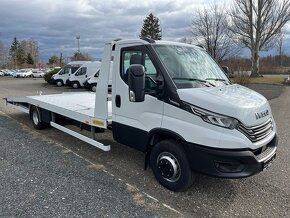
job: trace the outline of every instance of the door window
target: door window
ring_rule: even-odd
[[[157,76],[157,71],[150,57],[146,51],[140,50],[126,50],[121,52],[121,76],[123,80],[127,85],[128,83],[128,70],[131,64],[140,64],[144,66],[146,79],[145,80],[145,92],[153,94],[154,91],[156,86],[154,82]]]
[[[86,74],[87,68],[86,67],[82,67],[76,74],[76,76],[81,76]]]
[[[68,74],[70,71],[70,67],[65,67],[63,70],[62,74]]]

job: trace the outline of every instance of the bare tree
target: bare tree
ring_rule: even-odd
[[[39,48],[38,43],[37,41],[32,39],[27,39],[29,40],[22,40],[20,43],[20,45],[23,50],[25,54],[26,55],[30,53],[33,59],[35,64],[38,64],[39,60]]]
[[[259,51],[266,50],[273,46],[275,38],[285,24],[290,18],[290,0],[234,0],[234,5],[231,13],[232,21],[231,31],[235,34],[236,39],[244,46],[251,50],[252,70],[252,76],[259,76]]]
[[[277,37],[277,40],[275,44],[276,44],[277,52],[278,50],[279,60],[279,64],[281,68],[283,66],[283,62],[284,48],[284,43],[285,33],[282,29],[282,31],[278,33],[276,39]]]
[[[192,38],[188,37],[183,37],[178,40],[178,41],[183,43],[192,44],[194,43]]]
[[[192,34],[196,41],[197,41],[207,49],[207,50],[216,61],[220,62],[227,57],[234,54],[232,53],[237,53],[237,47],[234,41],[231,36],[232,32],[229,31],[228,24],[229,18],[225,10],[224,10],[216,3],[210,6],[210,7],[196,10],[190,28]]]

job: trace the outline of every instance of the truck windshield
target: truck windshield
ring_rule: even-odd
[[[153,45],[161,61],[167,70],[172,79],[175,83],[177,87],[181,89],[184,88],[207,87],[220,86],[230,84],[230,82],[228,78],[218,65],[215,62],[206,51],[192,46],[168,45]]]

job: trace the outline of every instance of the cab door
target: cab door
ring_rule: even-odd
[[[115,86],[116,88],[113,92],[113,102],[114,106],[113,115],[113,135],[115,140],[121,143],[145,152],[147,148],[147,138],[149,131],[155,128],[159,128],[161,125],[163,114],[163,102],[157,99],[155,92],[155,86],[154,81],[160,73],[150,53],[145,46],[133,46],[131,47],[121,48],[119,54],[119,67],[115,67]],[[140,64],[144,66],[146,73],[145,98],[144,102],[131,102],[129,99],[128,76],[128,68],[133,64]]]
[[[75,79],[79,82],[80,86],[83,86],[83,84],[85,81],[87,77],[86,76],[87,71],[87,67],[82,67],[78,70],[79,71],[75,73]]]

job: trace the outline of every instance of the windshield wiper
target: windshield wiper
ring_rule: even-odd
[[[204,80],[210,80],[217,81],[221,81],[225,83],[227,85],[232,83],[228,80],[220,78],[207,78]]]
[[[173,80],[182,80],[193,81],[197,81],[209,87],[209,85],[213,87],[214,87],[216,86],[208,81],[195,78],[188,78],[176,77],[172,77]]]

